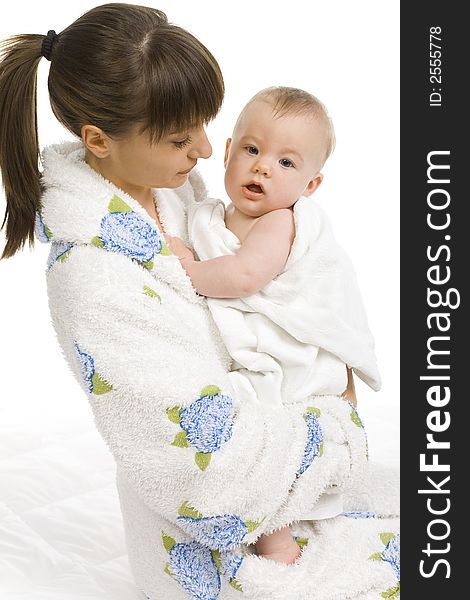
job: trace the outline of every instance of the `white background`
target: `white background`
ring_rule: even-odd
[[[376,349],[383,380],[382,392],[374,393],[357,380],[360,412],[368,430],[372,456],[396,465],[398,456],[399,328],[399,111],[398,46],[399,2],[370,0],[272,1],[161,0],[147,4],[166,11],[169,20],[191,31],[211,50],[222,68],[226,85],[226,99],[219,117],[207,128],[213,147],[213,157],[198,164],[212,195],[223,197],[223,157],[225,141],[243,104],[258,90],[269,85],[286,85],[304,88],[318,96],[325,103],[336,126],[337,148],[323,170],[325,178],[315,197],[330,215],[337,238],[353,259],[376,344]],[[28,250],[0,263],[1,342],[0,347],[0,420],[18,432],[23,422],[40,431],[43,422],[62,412],[82,410],[87,401],[66,366],[54,336],[48,312],[44,272],[48,247],[38,243],[33,253]],[[96,3],[77,0],[69,3],[20,1],[1,7],[0,39],[16,33],[46,33],[50,28],[59,32]],[[40,147],[72,138],[55,120],[49,108],[46,82],[49,63],[43,58],[39,68],[38,93]],[[0,191],[0,213],[3,221],[4,197]]]

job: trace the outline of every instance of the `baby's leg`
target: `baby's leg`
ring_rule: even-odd
[[[301,553],[301,549],[294,540],[291,531],[289,527],[285,527],[268,535],[261,535],[255,545],[257,555],[268,559],[287,564],[292,564],[298,559]]]

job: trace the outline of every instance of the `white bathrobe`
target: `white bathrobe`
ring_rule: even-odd
[[[396,537],[380,537],[392,527],[388,519],[337,517],[316,533],[309,522],[295,534],[304,551],[298,564],[289,567],[254,556],[251,545],[259,536],[296,521],[298,513],[308,509],[324,491],[344,489],[350,496],[348,510],[368,511],[363,475],[366,462],[366,439],[356,410],[335,397],[320,397],[287,407],[268,408],[235,395],[226,372],[231,362],[203,298],[198,297],[177,258],[168,251],[152,219],[136,201],[92,170],[84,161],[84,146],[68,143],[47,148],[43,153],[45,190],[37,220],[37,237],[52,243],[47,272],[51,316],[64,356],[88,397],[97,427],[116,460],[118,486],[130,563],[138,587],[152,600],[202,600],[318,598],[368,598],[396,585]],[[197,173],[179,190],[154,190],[165,231],[187,241],[187,206],[206,195]],[[390,496],[377,495],[374,510],[391,517]],[[319,543],[307,543],[318,534]],[[51,387],[55,384],[51,365]]]

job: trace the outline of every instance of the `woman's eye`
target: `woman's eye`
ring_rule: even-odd
[[[294,167],[294,164],[288,159],[280,159],[279,163],[284,167],[288,168],[290,167]]]
[[[184,140],[178,141],[173,142],[176,148],[179,149],[180,149],[186,146],[191,143],[192,140],[191,136],[187,136]]]
[[[256,155],[258,154],[258,149],[254,146],[247,146],[246,148],[249,154]]]

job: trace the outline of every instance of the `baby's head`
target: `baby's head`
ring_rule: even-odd
[[[301,195],[310,196],[321,183],[323,176],[320,171],[333,149],[335,140],[333,125],[323,104],[314,96],[303,90],[287,87],[271,87],[260,91],[247,103],[236,122],[232,136],[227,142],[225,157],[225,185],[227,193],[235,206],[242,213],[255,217],[280,208],[291,208]]]

